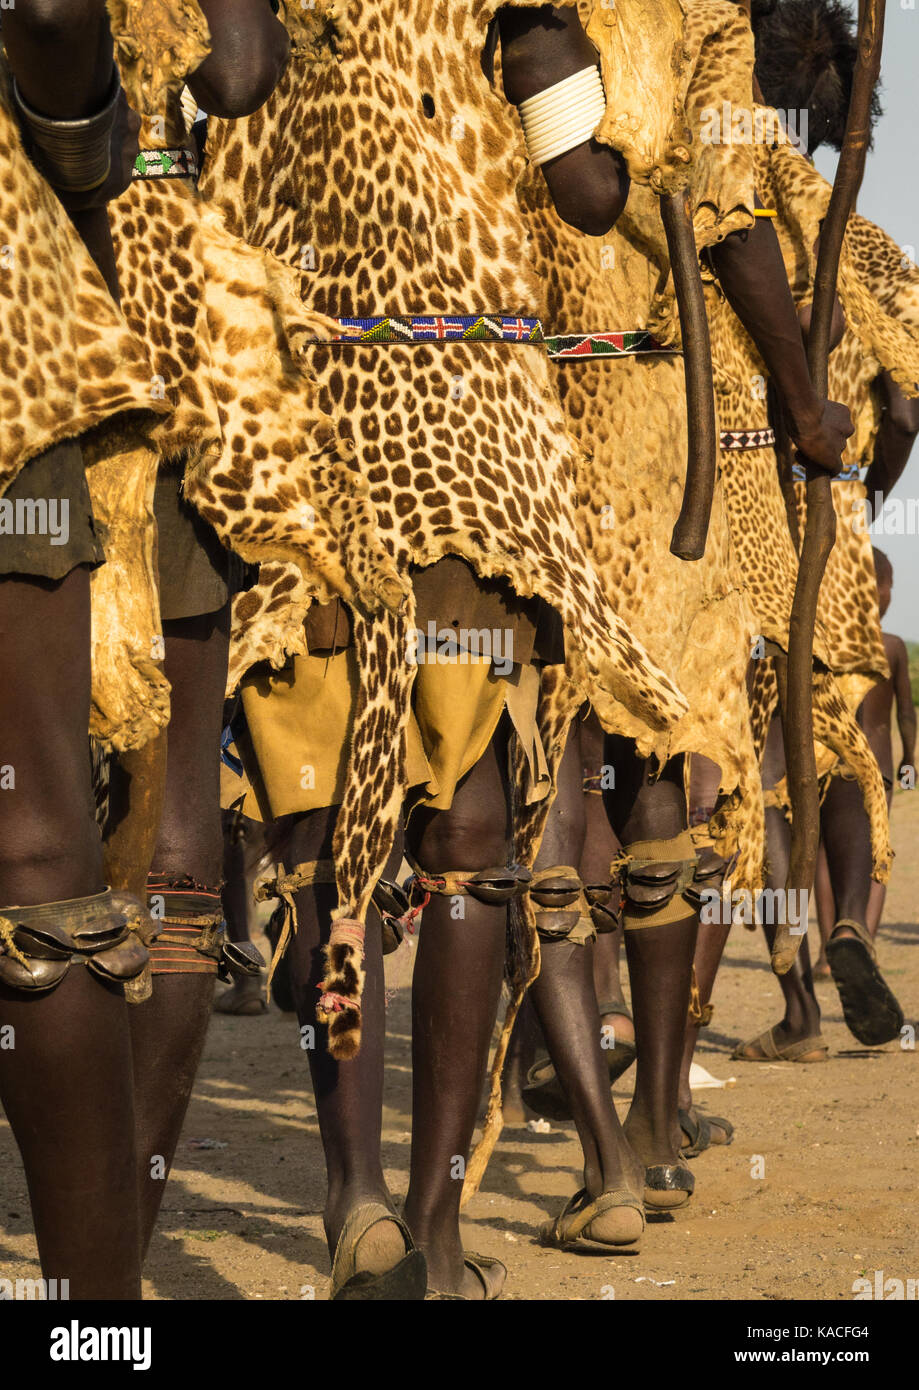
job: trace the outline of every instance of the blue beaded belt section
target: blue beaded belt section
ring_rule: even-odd
[[[840,482],[857,481],[861,478],[858,465],[850,464],[844,467],[843,471],[831,478],[832,483]],[[792,476],[795,481],[806,482],[806,476],[804,466],[796,462],[792,464]]]
[[[499,315],[424,315],[357,318],[338,317],[337,321],[343,330],[350,329],[359,331],[315,340],[319,342],[348,343],[405,343],[439,341],[500,341],[539,344],[543,341],[540,319]]]
[[[545,341],[549,357],[558,361],[563,361],[601,356],[617,356],[656,353],[679,353],[678,349],[662,345],[646,330],[607,332],[546,336]]]
[[[144,150],[139,151],[132,170],[132,179],[190,178],[197,179],[199,171],[197,156],[193,149],[183,147],[170,149]]]
[[[775,433],[772,427],[754,430],[746,430],[724,431],[720,432],[720,449],[725,450],[744,450],[775,446]]]

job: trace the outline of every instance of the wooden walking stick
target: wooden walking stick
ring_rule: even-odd
[[[709,327],[691,217],[685,191],[681,191],[660,197],[660,211],[666,235],[679,313],[683,346],[688,425],[688,454],[682,506],[672,534],[670,551],[683,560],[699,560],[704,555],[713,499],[717,461],[717,440]]]
[[[813,882],[819,838],[819,807],[812,704],[813,644],[818,597],[825,566],[835,540],[836,522],[829,475],[806,464],[807,515],[790,623],[787,668],[783,706],[788,791],[792,810],[791,852],[786,888],[786,904],[792,889],[809,894]],[[820,239],[807,359],[814,388],[821,398],[827,397],[829,342],[840,255],[848,218],[861,183],[869,140],[871,98],[879,73],[886,0],[859,0],[858,54],[842,152]],[[801,913],[803,924],[792,930],[786,920],[778,927],[772,949],[772,967],[777,975],[787,973],[794,961],[807,925],[807,913]]]

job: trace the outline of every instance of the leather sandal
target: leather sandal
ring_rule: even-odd
[[[494,1301],[499,1299],[507,1276],[507,1269],[501,1261],[495,1258],[464,1251],[464,1265],[476,1275],[482,1284],[484,1292],[484,1301]],[[464,1295],[428,1290],[427,1301],[482,1301],[469,1299]],[[499,1270],[501,1274],[501,1283],[492,1291],[485,1272],[493,1269]]]
[[[683,1163],[650,1165],[646,1167],[643,1200],[645,1212],[651,1214],[668,1213],[685,1207],[689,1204],[695,1185],[695,1177]],[[668,1196],[676,1197],[676,1200],[666,1200]]]
[[[408,1228],[404,1221],[382,1202],[370,1201],[355,1206],[347,1216],[337,1243],[331,1273],[330,1301],[422,1301],[425,1296],[427,1276],[425,1257],[415,1246]],[[380,1273],[356,1270],[356,1254],[359,1243],[371,1228],[382,1221],[397,1226],[404,1242],[406,1254],[393,1267]]]
[[[680,1145],[680,1156],[687,1159],[694,1158],[712,1146],[719,1147],[730,1145],[733,1141],[734,1128],[730,1121],[722,1117],[706,1114],[694,1106],[688,1110],[678,1109],[678,1116],[682,1132],[688,1142]],[[725,1139],[715,1139],[713,1129],[719,1129],[725,1133]]]
[[[822,1051],[822,1055],[809,1060],[813,1062],[826,1062],[828,1055],[828,1045],[820,1033],[794,1042],[780,1043],[777,1036],[776,1027],[772,1026],[757,1037],[738,1044],[731,1054],[732,1059],[753,1062],[772,1062],[777,1061],[797,1063],[807,1063],[809,1053]],[[745,1051],[749,1048],[758,1048],[762,1056],[748,1056]]]
[[[625,1188],[619,1188],[601,1193],[596,1199],[590,1199],[585,1188],[576,1192],[556,1218],[542,1225],[539,1232],[540,1245],[564,1249],[638,1251],[645,1226],[643,1203]],[[603,1218],[617,1212],[623,1215],[619,1218],[614,1217],[606,1222],[607,1233],[603,1233]]]
[[[838,991],[846,1024],[858,1041],[867,1046],[876,1046],[894,1040],[905,1023],[902,1008],[883,978],[877,964],[876,948],[869,932],[861,923],[848,919],[840,919],[833,931],[844,925],[856,934],[850,938],[832,935],[826,945],[825,952],[834,983]]]

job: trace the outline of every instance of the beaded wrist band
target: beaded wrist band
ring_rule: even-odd
[[[111,162],[110,140],[121,86],[117,67],[114,71],[110,94],[103,108],[91,117],[70,121],[53,120],[35,111],[25,102],[14,78],[13,93],[16,106],[26,126],[41,170],[53,187],[66,192],[89,192],[101,186],[108,178]]]

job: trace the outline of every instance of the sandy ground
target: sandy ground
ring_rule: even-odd
[[[919,1203],[915,1174],[919,1155],[919,1053],[897,1045],[865,1050],[848,1034],[832,983],[818,985],[831,1059],[824,1066],[754,1065],[730,1061],[732,1045],[779,1019],[779,997],[760,938],[737,927],[732,935],[716,990],[714,1022],[704,1035],[696,1058],[718,1078],[736,1077],[736,1086],[698,1093],[703,1105],[732,1119],[737,1131],[734,1145],[697,1158],[693,1206],[667,1223],[649,1225],[640,1254],[610,1257],[543,1251],[534,1238],[539,1223],[556,1212],[578,1184],[579,1150],[571,1129],[554,1126],[549,1134],[506,1130],[481,1190],[466,1212],[464,1239],[468,1247],[503,1259],[510,1271],[505,1297],[513,1299],[849,1299],[854,1278],[883,1269],[886,1277],[919,1278]],[[290,1299],[326,1297],[329,1263],[322,1232],[323,1159],[305,1059],[294,1018],[274,1010],[259,1019],[213,1017],[204,1060],[147,1265],[146,1296],[152,1299]],[[911,1023],[919,1032],[919,791],[897,794],[892,820],[896,862],[881,938],[881,964]],[[410,1051],[407,976],[411,961],[400,953],[391,958],[384,1160],[393,1194],[404,1195],[409,1151]],[[0,1119],[0,1278],[38,1276],[24,1177],[7,1123]],[[628,1101],[628,1073],[615,1092],[622,1111]]]

